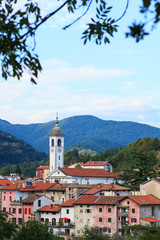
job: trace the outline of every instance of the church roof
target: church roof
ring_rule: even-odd
[[[91,169],[79,168],[81,169],[75,168],[60,168],[61,171],[67,175],[81,177],[101,177],[114,178],[114,176],[112,173],[105,171],[107,170],[101,169]]]
[[[60,128],[58,124],[58,119],[56,119],[56,123],[54,128],[52,129],[52,133],[48,135],[49,137],[54,136],[64,137],[65,135],[62,133]]]

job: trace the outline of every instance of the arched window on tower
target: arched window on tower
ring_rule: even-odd
[[[53,147],[54,145],[54,139],[52,139],[51,144]]]
[[[61,146],[61,139],[58,139],[58,144],[56,145]]]

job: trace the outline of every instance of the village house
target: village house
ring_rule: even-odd
[[[95,207],[95,202],[98,200],[99,196],[94,196],[90,195],[92,196],[82,196],[74,201],[74,205],[75,221],[75,234],[76,236],[80,236],[84,233],[83,232],[85,226],[94,227],[95,217],[96,219],[95,211],[96,205]]]
[[[132,192],[130,188],[128,188],[115,184],[113,182],[109,184],[104,184],[98,183],[98,184],[94,186],[90,189],[82,193],[82,195],[89,195],[102,196],[100,195],[107,196],[118,196],[131,195]]]
[[[18,219],[17,223],[20,224],[23,222],[23,218],[21,217],[23,213],[23,203],[22,201],[27,198],[31,195],[34,194],[41,195],[45,195],[47,189],[54,185],[53,183],[36,183],[32,184],[31,182],[26,182],[28,183],[23,182],[25,183],[20,183],[12,184],[1,189],[1,201],[2,199],[1,206],[1,210],[8,212],[13,214],[13,219],[15,222],[17,218]],[[33,214],[32,210],[28,210],[28,212],[32,212]],[[16,214],[20,214],[21,215],[16,215]]]
[[[53,233],[54,234],[65,235],[69,236],[72,235],[73,237],[74,233],[74,209],[73,200],[75,199],[71,199],[67,201],[58,206],[56,206],[52,204],[42,207],[43,208],[38,209],[38,211],[40,214],[41,223],[46,222],[48,223],[49,231]]]
[[[44,179],[46,178],[46,174],[45,170],[47,170],[47,175],[49,172],[49,166],[40,166],[36,168],[36,177],[43,180]]]
[[[145,182],[142,184],[140,184],[140,194],[143,195],[147,195],[151,194],[160,199],[160,178],[155,178],[150,180],[149,180]]]
[[[155,197],[151,195],[141,195],[137,196],[128,196],[126,197],[122,200],[120,202],[118,214],[118,228],[121,228],[122,226],[128,224],[126,225],[143,224],[148,218],[152,218],[152,222],[153,221],[157,222],[157,225],[159,225],[160,215],[160,199],[158,199]]]
[[[82,193],[87,190],[93,187],[93,185],[85,184],[67,183],[61,183],[55,182],[58,183],[54,185],[49,188],[46,192],[46,196],[52,199],[53,203],[56,205],[60,204],[70,199],[79,197],[81,193]]]
[[[75,200],[74,204],[75,206],[75,236],[81,236],[84,228],[86,225],[94,227],[99,227],[103,233],[112,236],[116,233],[118,233],[121,228],[125,225],[144,224],[153,225],[160,225],[160,200],[151,195],[141,196],[143,195],[135,196],[100,196],[88,195],[84,195],[79,198]]]
[[[89,161],[85,163],[84,163],[82,167],[84,168],[95,169],[103,169],[109,172],[112,172],[113,171],[113,167],[112,166],[109,162],[110,161]]]
[[[4,188],[5,187],[10,185],[13,184],[10,180],[6,179],[1,176],[0,177],[0,189]],[[1,197],[2,199],[1,194],[1,189],[0,191],[0,210],[1,208]]]

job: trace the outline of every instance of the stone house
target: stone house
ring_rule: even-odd
[[[118,196],[131,195],[131,190],[132,189],[128,188],[114,184],[113,182],[109,184],[104,184],[98,183],[98,184],[94,186],[90,189],[82,193],[82,195],[89,195],[102,196],[100,195],[107,196]]]
[[[140,194],[142,195],[146,195],[151,194],[160,199],[160,178],[155,178],[150,180],[149,180],[145,182],[142,184],[140,184]]]

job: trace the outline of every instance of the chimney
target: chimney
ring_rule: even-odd
[[[113,189],[114,183],[112,181],[111,185],[111,189]]]
[[[98,188],[101,188],[101,183],[98,183]]]
[[[22,184],[23,189],[27,188],[26,187],[26,183],[24,181]]]
[[[62,188],[62,182],[60,185],[60,188]]]
[[[50,204],[50,208],[53,208],[53,204]]]

